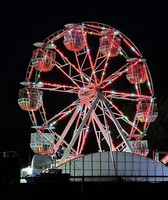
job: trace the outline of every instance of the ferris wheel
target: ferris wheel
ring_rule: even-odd
[[[59,165],[69,159],[77,157],[83,154],[99,151],[117,151],[140,152],[133,144],[142,141],[151,122],[155,120],[158,114],[154,96],[154,92],[152,80],[147,63],[138,49],[128,37],[118,30],[108,25],[101,23],[88,21],[88,22],[66,24],[62,29],[57,31],[50,35],[43,41],[34,43],[34,48],[26,73],[25,80],[20,84],[23,86],[19,91],[18,103],[21,108],[28,112],[35,132],[31,133],[31,139],[30,146],[35,154],[45,154],[54,155],[59,149],[63,149],[63,154],[59,161]]]

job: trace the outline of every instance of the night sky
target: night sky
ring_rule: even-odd
[[[36,42],[42,41],[51,34],[63,28],[65,24],[86,21],[100,22],[116,28],[126,35],[136,46],[140,51],[146,60],[153,80],[154,90],[156,95],[168,94],[167,79],[168,81],[167,64],[167,60],[168,44],[167,39],[168,35],[167,22],[168,16],[167,7],[159,1],[155,4],[147,5],[142,2],[137,5],[129,3],[109,3],[113,1],[102,1],[102,3],[95,3],[93,0],[91,6],[88,1],[79,2],[59,3],[46,2],[46,4],[33,5],[35,4],[18,3],[2,6],[5,12],[0,12],[1,24],[1,45],[0,49],[1,53],[1,98],[1,120],[0,143],[0,152],[7,151],[14,151],[20,156],[22,165],[27,166],[32,153],[30,146],[31,123],[28,114],[20,109],[17,102],[19,89],[21,89],[20,82],[24,81],[28,64],[32,55],[33,43]]]

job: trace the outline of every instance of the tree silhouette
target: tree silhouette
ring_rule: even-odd
[[[147,135],[146,137],[148,141],[149,148],[151,151],[155,151],[155,150],[168,152],[168,96],[166,95],[162,95],[157,97],[157,104],[158,112],[158,116],[154,122],[150,124],[150,125],[147,131]]]

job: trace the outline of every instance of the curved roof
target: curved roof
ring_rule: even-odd
[[[116,151],[114,152],[99,152],[86,155],[71,160],[57,167],[57,168],[62,169],[62,173],[69,173],[73,177],[87,177],[87,180],[94,180],[98,177],[106,181],[109,177],[113,177],[117,176],[124,177],[128,180],[135,181],[148,181],[153,182],[168,181],[168,167],[162,163],[156,161],[150,158],[135,154],[127,152],[122,152]]]

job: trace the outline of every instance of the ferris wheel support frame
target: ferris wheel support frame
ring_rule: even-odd
[[[67,158],[68,154],[76,141],[81,131],[89,117],[97,102],[98,102],[98,98],[96,98],[91,107],[86,115],[84,120],[83,121],[80,125],[78,129],[72,139],[69,145],[65,151],[59,163],[62,163]]]

